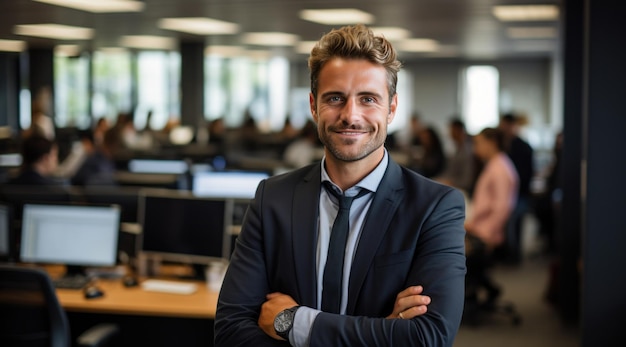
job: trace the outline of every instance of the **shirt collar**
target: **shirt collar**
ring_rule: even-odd
[[[355,187],[366,189],[375,193],[386,171],[389,162],[387,150],[384,148],[384,154],[383,158],[373,171],[352,187],[348,188],[346,191],[350,190]],[[330,178],[325,168],[325,163],[326,157],[325,154],[322,160],[321,171],[321,182],[328,181],[332,183],[340,191],[341,191],[336,185]]]

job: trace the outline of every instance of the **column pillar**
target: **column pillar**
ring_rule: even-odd
[[[204,119],[204,42],[184,42],[180,43],[181,63],[181,124],[195,127],[196,128],[203,123]]]

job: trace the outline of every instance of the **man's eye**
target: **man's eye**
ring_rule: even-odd
[[[371,103],[375,102],[375,99],[372,97],[364,97],[362,98],[363,102],[367,103]]]
[[[333,103],[339,102],[343,99],[339,96],[332,96],[328,98],[329,103],[330,102],[335,102]]]

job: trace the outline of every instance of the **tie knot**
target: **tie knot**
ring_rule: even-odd
[[[354,200],[359,198],[368,193],[368,190],[363,188],[360,189],[359,193],[354,196],[346,196],[345,193],[341,194],[337,192],[333,186],[329,181],[325,181],[324,184],[327,192],[334,196],[338,201],[339,209],[350,209],[351,205]]]

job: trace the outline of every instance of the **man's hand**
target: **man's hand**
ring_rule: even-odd
[[[395,302],[393,312],[386,319],[410,319],[425,314],[427,311],[427,306],[431,301],[430,297],[423,295],[421,295],[423,291],[423,286],[414,286],[406,289],[398,294]]]
[[[281,311],[298,305],[293,299],[293,298],[288,295],[276,292],[277,293],[271,293],[266,296],[267,300],[262,306],[258,322],[259,327],[268,335],[273,338],[279,340],[285,340],[277,335],[274,328],[274,319]]]

